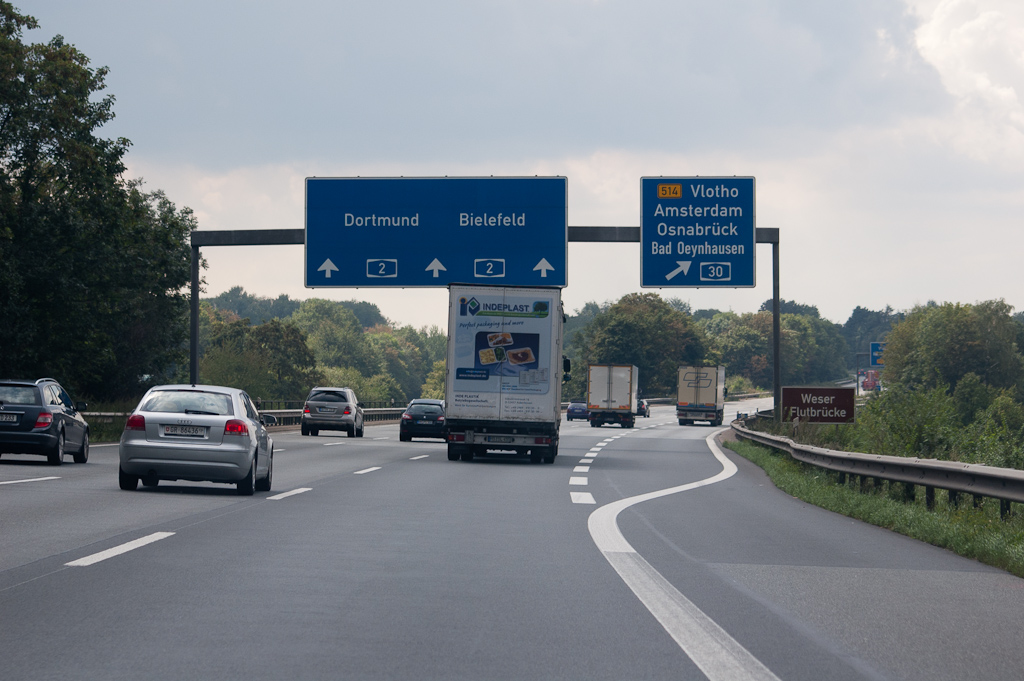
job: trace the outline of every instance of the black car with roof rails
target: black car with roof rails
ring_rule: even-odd
[[[71,452],[76,463],[87,463],[89,452],[89,426],[82,415],[88,406],[83,402],[73,402],[69,394],[54,378],[42,378],[34,380],[0,379],[0,453],[27,454],[46,456],[50,465],[61,465],[67,452]]]

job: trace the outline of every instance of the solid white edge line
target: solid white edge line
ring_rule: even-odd
[[[307,492],[312,490],[312,488],[307,488],[299,488],[286,492],[278,494],[273,496],[267,497],[268,500],[280,500],[288,497]]]
[[[29,479],[24,479],[0,482],[0,485],[8,485],[28,482],[32,482],[54,480],[61,478],[58,476],[50,476],[46,477],[37,478]]]
[[[623,510],[645,501],[717,483],[734,475],[738,469],[725,455],[714,441],[714,437],[725,429],[718,429],[705,438],[711,452],[724,468],[719,474],[699,481],[620,500],[598,508],[588,518],[588,529],[596,545],[624,582],[658,621],[681,649],[711,681],[780,681],[771,671],[680,592],[637,553],[617,528],[617,517]]]
[[[381,467],[372,467],[355,472],[352,474],[359,475],[375,471],[381,469]]]
[[[176,533],[170,532],[157,532],[121,545],[65,564],[67,566],[81,567],[88,566],[130,551],[174,535]]]

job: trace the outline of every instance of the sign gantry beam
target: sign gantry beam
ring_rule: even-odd
[[[206,246],[285,245],[305,245],[306,229],[271,229],[267,230],[198,230],[191,233],[192,265],[190,328],[191,333],[190,354],[190,383],[198,382],[199,261],[199,248]],[[773,244],[773,334],[775,414],[777,418],[781,416],[780,309],[779,274],[779,228],[757,228],[755,242]],[[638,243],[642,240],[640,226],[568,226],[568,242],[621,243]]]

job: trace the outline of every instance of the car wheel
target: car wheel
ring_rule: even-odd
[[[256,460],[257,458],[254,454],[254,458],[249,471],[245,478],[237,483],[237,494],[241,496],[250,496],[254,494],[255,486]]]
[[[347,437],[351,438],[356,436],[356,430],[354,425],[351,426],[347,428]]]
[[[365,424],[361,424],[356,432],[356,436],[362,438],[364,435]]]
[[[119,475],[118,477],[120,489],[128,491],[136,490],[139,482],[139,478],[140,477],[126,474],[119,466]]]
[[[405,442],[409,441],[411,440],[411,436],[407,434],[403,433],[400,433],[400,441]]]
[[[301,435],[304,436],[309,436],[310,432],[308,428],[305,424],[301,424]]]
[[[79,452],[78,452],[73,455],[73,459],[75,463],[82,464],[88,462],[89,450],[89,437],[88,433],[84,433],[81,447]]]
[[[273,469],[273,450],[271,450],[268,465],[267,476],[261,479],[256,482],[256,491],[267,492],[271,490]]]
[[[313,428],[309,429],[309,434],[312,436],[318,436],[319,430],[317,429],[311,429]]]
[[[60,431],[56,444],[47,457],[49,465],[60,466],[63,462],[65,451],[65,436],[63,431]]]

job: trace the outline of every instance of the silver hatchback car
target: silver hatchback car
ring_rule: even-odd
[[[345,387],[314,387],[306,398],[301,419],[301,434],[316,436],[320,430],[346,430],[349,437],[362,437],[364,433],[364,414],[362,405],[358,402],[353,389]]]
[[[269,491],[272,483],[273,465],[273,442],[265,426],[277,423],[273,415],[260,415],[250,397],[240,389],[207,385],[166,385],[151,388],[128,418],[119,446],[119,485],[122,490],[135,490],[140,480],[144,486],[155,487],[162,480],[206,481],[235,484],[239,495],[251,495],[256,491]]]

